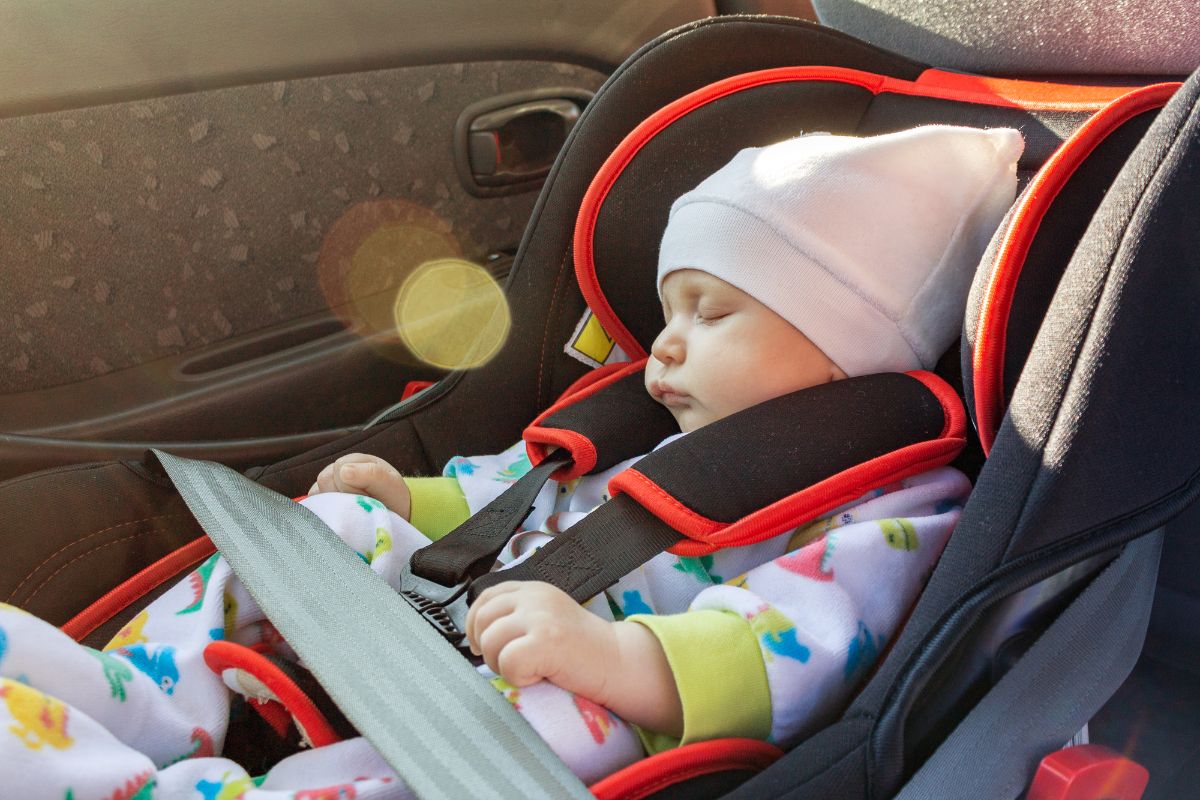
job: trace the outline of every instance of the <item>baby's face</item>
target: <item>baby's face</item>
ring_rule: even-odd
[[[662,285],[665,327],[654,342],[644,374],[648,393],[671,411],[685,433],[754,405],[794,391],[846,377],[844,372],[801,332],[757,300],[728,283],[705,272],[689,269],[669,273]]]

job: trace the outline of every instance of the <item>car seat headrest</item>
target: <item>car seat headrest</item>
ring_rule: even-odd
[[[1013,75],[1103,74],[1108,75],[1187,75],[1200,61],[1200,23],[1193,0],[1160,0],[1154,3],[1114,3],[1109,0],[1071,0],[965,4],[957,0],[812,0],[820,23],[897,53],[950,68]]]
[[[1027,142],[1018,173],[1026,179],[1061,145],[1064,136],[1128,88],[1095,86],[1084,87],[994,79],[928,69],[913,81],[847,68],[806,66],[769,69],[732,76],[687,94],[648,117],[625,137],[598,171],[582,201],[575,228],[574,259],[579,284],[589,306],[618,345],[633,359],[642,358],[663,324],[654,286],[657,251],[671,203],[746,147],[764,145],[811,131],[867,136],[929,123],[1021,128]]]
[[[985,454],[990,447],[1066,265],[1116,174],[1179,83],[1149,85],[1118,98],[1090,118],[1052,156],[1024,190],[995,235],[977,272],[968,301],[962,355],[963,390]]]

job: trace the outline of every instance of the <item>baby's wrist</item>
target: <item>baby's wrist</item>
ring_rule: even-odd
[[[656,636],[647,628],[635,622],[619,621],[611,623],[616,644],[617,664],[607,677],[606,688],[608,696],[603,704],[628,721],[647,729],[678,736],[682,728],[682,712],[678,690],[663,649]]]

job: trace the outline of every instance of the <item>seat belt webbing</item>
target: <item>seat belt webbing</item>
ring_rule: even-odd
[[[536,798],[591,798],[585,787],[495,689],[311,511],[221,465],[180,458],[153,451],[200,523],[268,617],[354,725],[423,800],[460,800],[465,797]]]

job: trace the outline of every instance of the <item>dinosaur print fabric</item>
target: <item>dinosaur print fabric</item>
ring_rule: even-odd
[[[221,755],[235,692],[255,700],[270,699],[270,691],[245,670],[205,664],[205,650],[215,642],[231,642],[293,662],[294,655],[220,556],[213,556],[145,608],[131,610],[127,623],[101,652],[79,645],[56,628],[13,607],[0,605],[0,786],[15,797],[64,799],[135,797],[300,800],[313,797],[410,798],[407,788],[365,740],[357,738],[300,751],[258,776]],[[970,485],[960,473],[944,467],[885,487],[800,528],[767,541],[694,559],[661,553],[585,605],[603,618],[634,620],[712,610],[743,620],[759,651],[770,696],[769,739],[786,746],[842,708],[893,636],[945,544]],[[593,782],[645,755],[639,732],[604,707],[545,682],[516,689],[483,667],[479,670],[585,782]],[[402,565],[428,539],[374,499],[327,492],[302,500],[384,580],[397,586]],[[517,563],[608,499],[607,481],[636,458],[603,473],[543,488],[522,531],[513,537],[501,558],[502,567]],[[473,514],[530,468],[519,444],[501,454],[452,459],[445,473],[459,482]],[[713,675],[712,680],[737,683],[746,676]]]

